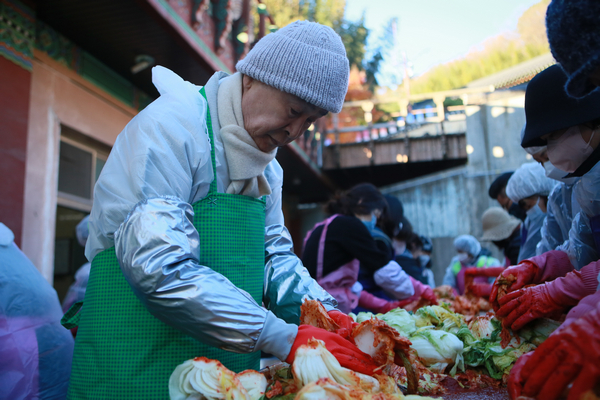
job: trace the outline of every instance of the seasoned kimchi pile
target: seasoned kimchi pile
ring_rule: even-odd
[[[451,292],[443,293],[440,287],[439,298],[449,300],[440,306],[424,306],[412,313],[399,308],[383,314],[360,313],[353,317],[356,322],[350,331],[341,329],[318,301],[306,300],[301,309],[301,323],[318,327],[341,335],[373,358],[380,366],[372,377],[341,366],[322,341],[314,339],[297,349],[294,364],[279,363],[262,371],[245,371],[236,375],[219,362],[201,357],[186,361],[175,369],[169,383],[170,397],[175,400],[196,399],[292,400],[325,399],[419,399],[458,391],[500,387],[504,385],[514,362],[524,353],[536,348],[559,324],[545,319],[515,335],[512,331],[502,331],[500,322],[490,313],[478,316],[474,314],[467,316],[455,312],[460,302]],[[472,310],[479,306],[470,305],[467,309]]]

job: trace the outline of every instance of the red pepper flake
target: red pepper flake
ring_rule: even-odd
[[[265,394],[268,399],[272,398],[283,393],[283,389],[280,381],[276,381],[271,387]]]
[[[506,348],[509,343],[511,339],[511,335],[509,330],[508,329],[503,327],[500,334],[501,340],[501,346],[504,350]]]

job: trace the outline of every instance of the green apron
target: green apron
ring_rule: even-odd
[[[113,247],[102,252],[94,258],[85,297],[85,305],[77,315],[79,328],[77,333],[68,399],[168,399],[168,380],[175,367],[188,359],[200,356],[218,360],[235,372],[259,368],[260,353],[238,354],[218,349],[204,344],[163,323],[150,314],[137,298],[121,272]],[[200,264],[205,265],[227,277],[233,284],[249,293],[259,305],[262,301],[265,252],[264,236],[265,222],[265,201],[241,195],[217,193],[216,165],[214,145],[211,154],[214,177],[207,196],[193,205],[194,213],[194,226],[198,230],[200,239]],[[207,108],[207,123],[210,141],[214,143],[210,114]],[[200,92],[206,98],[203,87]]]

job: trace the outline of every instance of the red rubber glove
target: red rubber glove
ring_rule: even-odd
[[[497,316],[503,319],[502,323],[505,328],[510,328],[514,331],[518,331],[526,324],[538,318],[545,318],[558,319],[562,313],[566,312],[571,305],[566,303],[557,293],[550,290],[551,288],[550,284],[546,283],[512,292],[506,295],[499,300],[501,307],[496,313]]]
[[[377,312],[378,313],[384,314],[390,311],[399,307],[401,302],[399,301],[391,301],[389,302],[388,302],[383,306],[378,309]]]
[[[427,287],[421,294],[421,298],[425,299],[432,305],[438,305],[438,301],[437,297],[431,287]]]
[[[496,277],[502,274],[507,268],[501,267],[484,267],[480,268],[476,267],[469,267],[465,269],[465,275],[470,276],[477,277],[475,276],[484,277]]]
[[[340,327],[335,333],[347,339],[349,339],[351,333],[354,326],[358,325],[351,317],[337,310],[333,310],[328,312],[328,314],[338,325]]]
[[[516,361],[511,370],[508,381],[508,391],[510,399],[514,400],[521,396],[523,387],[522,380],[522,374],[523,368],[534,352],[532,351],[523,355]]]
[[[486,298],[487,299],[490,295],[492,290],[492,286],[491,284],[483,283],[474,283],[467,287],[466,292],[468,292],[478,297]]]
[[[590,392],[600,381],[600,326],[600,305],[595,310],[585,315],[564,328],[560,328],[535,350],[532,355],[527,357],[523,365],[519,368],[520,360],[514,365],[509,378],[509,394],[513,399],[521,395],[534,398],[552,400],[558,399],[572,382],[568,395],[568,400],[582,399],[586,392]]]
[[[307,344],[310,339],[317,339],[325,342],[325,346],[330,353],[337,359],[341,366],[366,375],[373,375],[374,371],[378,366],[375,362],[372,357],[364,353],[353,344],[335,333],[329,332],[323,329],[314,327],[309,325],[300,325],[298,331],[298,333],[288,356],[285,361],[290,364],[294,362],[296,351],[300,346]]]
[[[513,292],[524,287],[526,285],[534,283],[534,279],[539,269],[535,264],[525,259],[521,264],[515,266],[511,266],[505,269],[498,277],[494,283],[492,289],[490,296],[490,301],[495,311],[498,311],[500,306],[498,296],[498,291],[501,286],[505,286],[503,282],[516,278],[517,279],[506,288],[507,293]]]

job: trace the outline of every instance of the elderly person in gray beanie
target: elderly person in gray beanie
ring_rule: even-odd
[[[85,254],[93,264],[84,303],[79,314],[73,307],[64,318],[66,326],[79,325],[69,398],[123,398],[125,393],[148,399],[165,399],[184,388],[169,385],[169,378],[177,366],[190,359],[201,356],[218,360],[234,372],[259,368],[261,350],[292,363],[296,348],[312,338],[322,340],[342,365],[370,375],[377,366],[371,358],[335,333],[308,326],[298,327],[300,306],[307,299],[319,300],[342,324],[350,318],[334,310],[337,302],[312,279],[292,250],[292,240],[284,224],[282,209],[282,169],[275,159],[276,149],[295,140],[318,118],[341,109],[348,85],[349,65],[341,38],[330,28],[312,22],[295,22],[263,38],[237,66],[238,72],[230,76],[217,71],[203,88],[187,82],[163,67],[153,68],[153,81],[161,96],[135,117],[119,135],[96,185]],[[202,393],[187,393],[183,396],[198,396]]]

